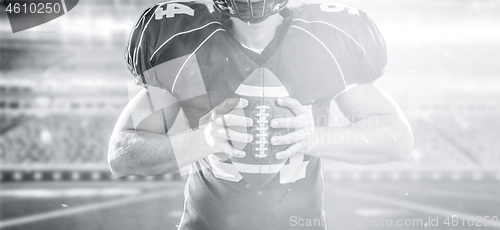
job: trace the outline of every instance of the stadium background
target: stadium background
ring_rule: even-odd
[[[106,163],[107,143],[115,121],[127,102],[127,85],[132,79],[125,65],[123,51],[131,28],[143,9],[156,1],[108,0],[83,0],[66,15],[39,27],[13,34],[3,7],[0,15],[0,229],[173,229],[178,222],[182,209],[184,178],[177,173],[153,177],[136,177],[116,178],[111,175]],[[377,82],[392,95],[408,117],[414,131],[415,147],[409,161],[372,166],[360,166],[326,161],[324,166],[325,186],[325,211],[328,221],[334,222],[352,218],[423,219],[439,217],[440,226],[401,226],[397,229],[491,229],[483,225],[500,225],[492,216],[500,217],[500,55],[500,0],[474,0],[464,1],[442,0],[427,1],[365,0],[339,0],[369,13],[385,36],[389,55],[389,64],[383,77]],[[490,216],[489,220],[466,222],[459,219],[470,216]],[[446,226],[445,219],[454,215],[460,221],[458,226]],[[336,124],[342,124],[345,120],[338,111],[333,117]],[[369,229],[362,223],[349,229]]]

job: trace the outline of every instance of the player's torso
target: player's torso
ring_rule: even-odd
[[[319,5],[313,5],[304,10],[296,10],[287,17],[283,37],[274,47],[268,47],[263,54],[264,58],[249,57],[232,37],[217,13],[210,6],[190,3],[170,3],[162,6],[164,13],[157,13],[150,23],[157,32],[149,39],[148,50],[150,62],[153,68],[145,72],[148,84],[160,86],[170,91],[181,101],[185,101],[191,111],[185,111],[193,127],[197,127],[199,118],[229,95],[224,93],[233,93],[246,77],[259,68],[268,68],[282,82],[292,98],[296,98],[304,105],[314,104],[316,126],[327,126],[326,108],[330,99],[346,88],[345,76],[354,74],[362,51],[346,34],[341,25],[332,25],[317,19],[316,13],[329,13]],[[195,96],[214,94],[209,100],[192,100]],[[183,23],[171,23],[176,18]],[[169,8],[171,4],[177,5]]]
[[[338,8],[321,5],[313,5],[293,11],[287,11],[289,15],[284,15],[286,23],[280,40],[263,52],[264,58],[248,55],[231,36],[220,16],[210,6],[192,3],[168,3],[156,8],[149,21],[143,19],[142,24],[150,23],[150,29],[144,32],[144,39],[148,39],[143,47],[146,61],[143,74],[146,83],[168,90],[179,100],[192,127],[198,127],[200,118],[225,99],[232,96],[238,87],[251,73],[260,68],[267,68],[282,82],[292,98],[296,98],[304,105],[311,105],[316,126],[328,126],[328,106],[331,99],[347,87],[346,77],[356,73],[358,64],[364,50],[348,35],[355,31],[346,31],[349,26],[339,18],[338,24],[331,24],[331,18],[327,20],[318,19],[318,14],[333,13]],[[280,173],[262,189],[249,187],[234,168],[229,161],[224,161],[213,154],[198,163],[189,179],[185,218],[181,224],[196,226],[210,223],[200,215],[209,215],[220,216],[220,212],[234,215],[225,223],[221,223],[211,226],[230,226],[231,218],[236,223],[242,223],[244,215],[257,210],[261,210],[254,221],[258,221],[264,217],[279,218],[281,222],[286,221],[292,214],[301,215],[305,218],[321,218],[322,192],[321,160],[298,154],[286,162]],[[278,223],[264,219],[263,226],[277,225],[274,230],[290,223]]]

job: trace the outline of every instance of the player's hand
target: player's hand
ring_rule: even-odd
[[[278,118],[271,120],[270,126],[273,128],[289,128],[294,129],[294,131],[282,136],[275,136],[271,138],[271,145],[284,145],[291,144],[286,150],[276,153],[275,157],[278,159],[285,159],[298,152],[309,148],[314,130],[314,121],[312,116],[312,112],[307,106],[303,106],[298,100],[288,97],[286,98],[279,98],[275,101],[279,106],[288,107],[295,115],[295,117]]]
[[[230,143],[230,141],[235,141],[243,143],[251,143],[253,139],[252,135],[245,133],[241,133],[230,128],[233,127],[251,127],[253,124],[253,119],[246,117],[237,115],[233,112],[238,110],[241,112],[236,114],[244,114],[242,109],[248,106],[248,101],[245,99],[229,98],[213,109],[210,113],[206,115],[208,119],[208,123],[204,128],[204,136],[206,141],[209,146],[232,157],[241,158],[245,157],[246,153],[243,151],[235,149]]]

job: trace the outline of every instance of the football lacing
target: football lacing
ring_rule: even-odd
[[[258,118],[257,123],[258,125],[257,130],[260,132],[256,135],[257,139],[256,143],[258,146],[255,150],[259,153],[254,156],[258,158],[263,158],[267,157],[266,151],[268,150],[267,146],[268,142],[267,138],[270,134],[267,132],[269,128],[268,123],[269,125],[269,120],[266,118],[270,117],[270,114],[266,112],[270,107],[266,105],[260,105],[255,107],[260,111],[256,115]]]

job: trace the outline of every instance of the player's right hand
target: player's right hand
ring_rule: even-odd
[[[234,148],[231,143],[233,141],[244,143],[251,143],[253,140],[253,136],[249,134],[239,132],[230,128],[243,127],[251,127],[253,124],[253,120],[247,117],[238,115],[239,114],[244,115],[243,110],[242,109],[248,106],[248,102],[246,99],[234,98],[229,98],[213,109],[210,113],[205,116],[208,120],[207,124],[204,128],[204,136],[207,143],[210,147],[227,154],[232,157],[241,158],[245,157],[246,153],[245,152]]]

